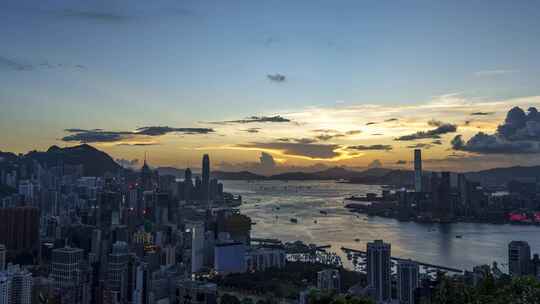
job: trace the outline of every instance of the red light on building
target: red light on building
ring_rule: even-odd
[[[526,214],[516,213],[510,213],[509,216],[509,220],[515,222],[522,222],[528,220],[528,218]]]

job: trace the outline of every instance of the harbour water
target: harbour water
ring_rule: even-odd
[[[381,193],[382,188],[378,186],[340,183],[332,181],[224,181],[225,191],[243,196],[243,204],[240,208],[243,213],[251,217],[256,224],[251,232],[254,237],[275,238],[285,241],[299,240],[320,245],[333,245],[331,250],[344,257],[341,246],[364,250],[367,242],[378,239],[391,243],[393,256],[462,269],[471,269],[474,265],[489,264],[496,260],[506,272],[507,244],[512,240],[523,240],[529,242],[532,251],[540,253],[540,227],[531,226],[498,225],[473,223],[429,224],[396,221],[398,220],[351,213],[344,207],[344,198],[354,195],[363,195],[369,192]],[[296,224],[290,219],[296,219]]]

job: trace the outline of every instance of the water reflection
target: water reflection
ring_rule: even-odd
[[[345,184],[326,181],[285,182],[275,181],[251,182],[241,181],[224,181],[225,190],[243,195],[244,204],[241,208],[242,212],[251,217],[257,223],[253,228],[253,235],[257,237],[278,238],[285,241],[301,240],[305,242],[323,245],[332,245],[334,251],[342,255],[343,261],[347,260],[344,254],[339,250],[342,246],[351,248],[364,249],[366,243],[375,239],[383,239],[392,244],[392,254],[397,257],[410,258],[424,262],[459,268],[471,268],[475,265],[490,263],[496,261],[505,267],[507,256],[507,244],[512,240],[524,240],[529,242],[533,251],[540,252],[540,227],[483,224],[473,223],[445,224],[422,224],[350,213],[344,207],[343,198],[353,195],[363,195],[368,192],[380,193],[381,188],[377,186]],[[292,218],[297,219],[297,223],[290,222]]]

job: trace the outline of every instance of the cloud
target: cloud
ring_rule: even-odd
[[[368,122],[364,125],[368,126],[371,125],[374,125],[378,123],[376,122]]]
[[[340,131],[333,129],[316,129],[311,132],[322,133],[339,133]]]
[[[138,159],[134,159],[130,160],[122,158],[120,158],[115,160],[119,165],[125,168],[132,168],[136,166],[139,162],[139,160]]]
[[[134,143],[124,142],[116,145],[117,146],[129,146],[133,147],[142,146],[157,146],[161,144],[154,142],[136,142]]]
[[[215,132],[210,128],[174,128],[166,126],[149,126],[147,127],[142,127],[138,128],[135,134],[139,135],[156,136],[164,135],[168,133],[181,133],[190,135],[197,134],[206,134]]]
[[[408,149],[429,149],[433,147],[433,145],[432,144],[424,143],[418,143],[416,144],[407,146]]]
[[[440,138],[440,135],[456,132],[458,127],[454,124],[438,122],[439,121],[429,121],[432,123],[440,124],[434,129],[426,131],[419,131],[415,133],[409,135],[401,136],[394,140],[401,141],[412,141],[422,139],[436,139]]]
[[[267,80],[268,78],[271,82],[280,83],[285,82],[286,80],[286,76],[278,73],[274,74],[267,74]]]
[[[407,161],[403,160],[398,160],[397,162],[396,160],[396,165],[406,165],[407,163]]]
[[[510,74],[518,72],[519,71],[508,69],[497,69],[493,70],[484,70],[478,71],[473,74],[478,77],[488,77],[499,76],[507,74]]]
[[[118,142],[132,140],[141,137],[150,137],[161,136],[170,133],[182,133],[187,135],[204,134],[213,133],[214,129],[202,128],[174,128],[166,126],[151,126],[147,127],[143,127],[139,128],[135,131],[108,131],[100,129],[92,129],[90,130],[74,128],[66,129],[64,131],[72,134],[63,137],[61,141],[70,142],[92,143],[107,142]],[[120,143],[122,144],[135,146],[140,145],[155,145],[156,143],[137,142],[131,143]]]
[[[475,135],[465,142],[460,135],[456,135],[451,142],[452,148],[455,150],[473,152],[483,154],[527,154],[540,152],[538,148],[538,144],[536,143],[526,141],[514,142],[505,141],[505,140],[496,135],[491,135],[481,132],[480,132]]]
[[[377,168],[381,168],[383,166],[381,161],[377,159],[373,160],[368,166],[369,169]]]
[[[473,112],[469,115],[474,116],[483,116],[492,115],[495,113],[493,112]]]
[[[442,121],[431,119],[433,120],[428,121],[428,125],[434,127],[439,127],[444,124]]]
[[[345,132],[341,132],[337,130],[333,129],[316,129],[318,130],[313,130],[313,132],[322,133],[314,137],[320,141],[328,141],[332,139],[339,138],[343,138],[356,135],[362,133],[362,131],[360,130],[350,130]]]
[[[384,122],[391,122],[398,121],[398,119],[396,118],[392,118],[384,120]]]
[[[23,63],[15,60],[0,56],[0,69],[6,69],[20,71],[26,71],[33,70],[34,66],[30,64]]]
[[[104,142],[116,142],[129,139],[133,136],[133,132],[123,132],[95,130],[71,129],[64,130],[69,133],[73,133],[62,138],[62,141],[69,142],[93,143]]]
[[[127,21],[130,17],[110,12],[90,11],[80,10],[68,9],[61,12],[61,16],[69,18],[85,19],[103,22],[114,23],[118,23]]]
[[[83,65],[79,64],[75,65],[59,63],[50,63],[46,62],[38,63],[30,63],[8,58],[6,57],[0,56],[0,70],[5,69],[3,70],[24,71],[30,71],[38,69],[58,69],[56,68],[65,69],[71,69],[84,70],[88,68]]]
[[[376,145],[364,145],[348,146],[347,148],[352,150],[363,151],[375,150],[384,151],[389,151],[393,149],[394,148],[390,145],[374,144]]]
[[[278,138],[277,140],[281,142],[291,142],[305,144],[309,144],[317,142],[317,140],[316,139],[306,138]]]
[[[276,116],[254,116],[248,117],[244,119],[235,120],[223,121],[210,122],[208,123],[214,124],[218,124],[222,125],[229,124],[238,124],[259,123],[288,123],[292,121],[279,115],[274,115]]]
[[[329,160],[340,156],[343,154],[336,151],[342,147],[334,144],[309,144],[301,143],[279,142],[267,142],[269,143],[253,142],[255,143],[240,144],[236,147],[264,150],[271,150],[278,151],[283,154],[289,156],[296,156],[313,159],[324,159]]]
[[[451,141],[451,145],[454,150],[458,150],[478,153],[483,154],[519,154],[540,153],[539,145],[540,143],[540,114],[535,107],[530,107],[527,113],[519,107],[513,107],[508,113],[503,123],[498,126],[495,134],[489,134],[482,132],[476,134],[466,141],[462,139],[462,135],[458,135]]]
[[[276,164],[276,163],[272,155],[268,153],[262,151],[259,159],[260,161],[260,166],[266,170],[270,170],[275,168]]]
[[[503,124],[498,126],[497,133],[504,139],[511,141],[531,140],[540,141],[540,115],[535,107],[530,107],[527,114],[519,107],[514,107],[509,111]]]
[[[262,129],[260,128],[250,128],[242,130],[242,131],[249,133],[260,133],[258,132]]]
[[[316,139],[320,140],[321,141],[327,141],[336,138],[341,138],[346,136],[343,134],[321,134],[317,136],[316,135]]]

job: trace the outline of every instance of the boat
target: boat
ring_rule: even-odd
[[[324,210],[320,210],[320,213],[324,215],[327,215],[328,213],[328,212]]]
[[[462,235],[456,235],[455,237],[459,239],[463,238],[462,237]]]
[[[292,218],[289,220],[293,223],[298,223],[298,220],[296,218]]]
[[[353,241],[358,242],[361,240],[358,238],[357,238]]]

